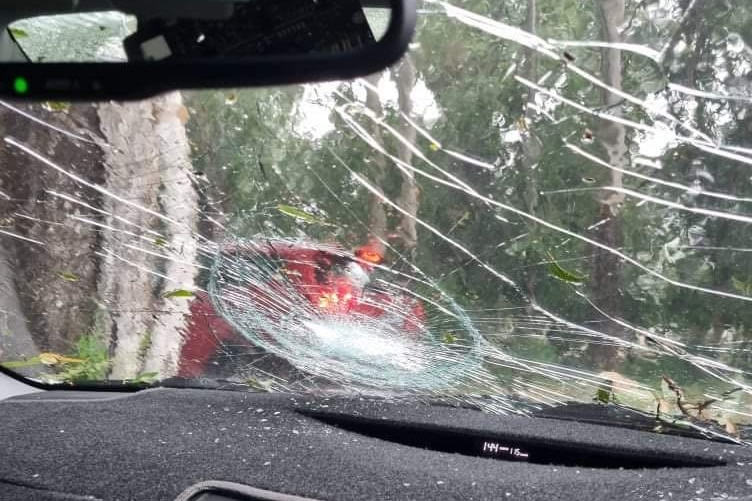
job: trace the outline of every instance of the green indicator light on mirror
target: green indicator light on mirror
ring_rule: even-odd
[[[27,93],[29,89],[29,85],[27,79],[23,77],[16,77],[13,82],[13,87],[16,93],[22,95]]]

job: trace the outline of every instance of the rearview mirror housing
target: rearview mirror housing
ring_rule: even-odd
[[[117,100],[140,99],[175,89],[221,88],[267,86],[356,78],[377,72],[396,62],[406,52],[415,27],[416,9],[414,0],[152,0],[34,0],[31,9],[25,1],[11,9],[0,6],[0,97],[39,100]],[[100,51],[84,60],[78,55],[70,61],[54,53],[59,44],[45,34],[46,23],[68,23],[71,16],[81,16],[73,28],[76,34],[101,32],[108,36],[109,24],[91,24],[88,17],[101,12],[122,16],[122,28],[114,27],[119,33],[107,39],[108,44],[115,45],[120,58],[100,58]],[[382,24],[378,38],[372,19],[365,13],[377,12],[374,18]],[[89,42],[81,42],[85,53]],[[50,33],[60,37],[58,29]],[[70,3],[68,10],[59,8]]]

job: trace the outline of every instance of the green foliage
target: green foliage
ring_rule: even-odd
[[[110,365],[107,346],[102,336],[96,333],[92,333],[80,337],[76,342],[69,356],[82,361],[79,363],[62,364],[62,369],[53,377],[67,383],[76,383],[98,381],[106,380]]]
[[[741,280],[736,278],[737,277],[732,277],[732,283],[735,290],[740,294],[747,296],[752,296],[752,277],[745,280]]]
[[[138,354],[138,359],[142,360],[147,356],[148,352],[152,345],[152,340],[153,334],[150,330],[142,334],[139,341]]]
[[[606,121],[540,95],[521,84],[516,75],[555,90],[563,97],[605,114],[602,89],[571,71],[572,64],[600,79],[603,50],[599,47],[566,47],[568,65],[443,15],[434,3],[421,18],[410,56],[422,83],[440,108],[436,121],[428,124],[412,116],[432,137],[416,136],[414,145],[428,161],[412,154],[410,165],[444,181],[451,175],[453,187],[416,172],[420,196],[417,217],[435,227],[446,239],[421,226],[411,261],[465,309],[528,308],[531,301],[570,321],[634,342],[635,334],[621,325],[608,325],[593,303],[627,323],[694,344],[717,342],[721,332],[734,331],[737,341],[749,339],[752,311],[745,303],[676,286],[680,283],[752,296],[752,262],[743,251],[752,239],[752,227],[628,197],[604,215],[600,187],[612,184],[612,170],[571,150],[570,144],[599,159],[609,158],[602,130]],[[378,186],[389,200],[400,201],[403,172],[362,137],[368,134],[393,156],[400,155],[400,142],[368,117],[368,111],[396,131],[405,125],[394,105],[366,110],[357,84],[342,83],[332,92],[318,89],[331,102],[319,108],[319,119],[331,125],[325,132],[310,133],[300,129],[304,89],[297,88],[190,93],[187,99],[194,118],[188,125],[194,151],[194,168],[216,182],[205,194],[221,201],[231,233],[242,237],[260,234],[302,237],[354,246],[369,238],[369,194],[354,178],[353,173]],[[714,68],[727,33],[749,33],[751,16],[732,16],[721,4],[708,7],[697,50],[677,51],[667,69],[642,55],[622,50],[622,89],[634,97],[664,103],[680,122],[692,124],[721,143],[744,145],[752,128],[752,116],[740,103],[699,101],[694,109],[683,96],[665,88],[668,81],[700,89],[718,89],[720,70],[740,76],[745,64],[743,54],[731,55],[726,68]],[[626,175],[621,181],[625,188],[672,203],[729,212],[747,212],[741,203],[687,193],[664,182],[692,183],[699,165],[714,176],[709,190],[752,198],[748,166],[667,140],[657,169],[629,162],[641,157],[639,145],[653,141],[647,132],[626,128],[627,170],[656,178],[664,184]],[[545,40],[593,41],[604,39],[597,3],[584,0],[539,0],[537,34]],[[582,349],[589,341],[516,336],[516,331],[498,333],[504,312],[480,328],[508,353],[535,360],[585,366]],[[625,16],[635,18],[623,35],[626,42],[664,48],[679,25],[660,26],[644,2],[628,1]],[[617,369],[642,381],[658,381],[663,366],[673,374],[696,374],[685,357],[657,359],[630,352]],[[551,226],[599,241],[598,224],[614,219],[619,251],[637,260],[644,268],[613,259],[605,270],[596,270],[596,248]],[[511,26],[524,26],[528,1],[463,0],[452,4]],[[665,120],[632,103],[618,104],[622,118],[646,125],[664,126]],[[597,272],[613,277],[615,297],[603,298],[591,279]],[[490,204],[457,187],[461,182],[491,200],[523,212],[530,218]],[[389,228],[399,227],[400,213],[385,207]],[[413,271],[391,250],[386,258],[401,270]],[[492,167],[482,168],[446,152],[459,152]],[[722,360],[748,363],[742,353],[716,356]],[[499,273],[517,285],[516,289],[499,278]],[[350,122],[334,110],[347,110]],[[461,243],[467,254],[446,240]],[[455,339],[438,334],[449,345]],[[395,82],[396,67],[387,78]],[[734,8],[748,9],[737,0]]]

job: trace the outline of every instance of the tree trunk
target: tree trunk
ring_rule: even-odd
[[[614,317],[621,317],[623,313],[622,296],[622,264],[619,258],[601,249],[594,249],[591,270],[591,284],[594,302],[605,312]],[[623,238],[621,218],[619,214],[619,206],[624,200],[624,194],[610,191],[600,194],[600,207],[596,221],[607,220],[597,228],[596,240],[614,249],[622,247]],[[628,161],[625,129],[623,125],[608,121],[601,124],[599,128],[598,139],[605,149],[609,164],[622,169],[628,168]],[[597,0],[602,27],[602,39],[610,43],[621,43],[619,28],[624,22],[624,0]],[[616,89],[622,89],[622,55],[620,50],[612,48],[604,48],[602,52],[601,71],[603,82]],[[618,347],[598,343],[589,345],[588,352],[593,361],[602,369],[614,369],[624,355]],[[604,89],[602,93],[602,105],[613,107],[611,113],[617,116],[621,116],[618,96]],[[621,334],[621,327],[612,322],[604,322],[603,327],[607,334],[617,336]],[[609,184],[614,187],[621,187],[623,174],[615,170],[611,170]]]
[[[0,361],[8,361],[21,360],[35,356],[39,353],[33,339],[17,293],[16,284],[16,278],[8,251],[0,245]]]
[[[400,193],[397,203],[406,213],[402,216],[398,229],[406,252],[410,253],[417,247],[417,231],[416,222],[419,200],[419,190],[413,174],[405,170],[400,170],[402,181]],[[400,109],[404,114],[412,119],[413,105],[411,94],[414,88],[417,78],[415,66],[410,56],[406,54],[397,72],[397,86],[399,94],[399,103]],[[405,120],[403,127],[400,132],[405,140],[411,145],[415,145],[417,130]],[[400,141],[398,151],[398,158],[407,165],[411,163],[413,154],[411,149],[405,144]]]
[[[99,106],[101,129],[107,143],[105,188],[122,199],[137,203],[138,208],[108,196],[102,204],[108,213],[105,224],[115,229],[104,233],[102,247],[105,258],[99,283],[99,294],[105,304],[112,359],[111,378],[116,379],[132,378],[143,372],[158,372],[162,378],[176,374],[182,339],[181,332],[190,307],[187,298],[163,298],[164,293],[171,290],[192,288],[197,269],[195,265],[198,252],[197,231],[197,195],[191,180],[190,151],[184,125],[187,116],[180,93],[171,93],[146,101],[122,104],[108,103]]]
[[[609,163],[620,168],[625,168],[628,164],[626,141],[626,134],[624,125],[611,121],[605,121],[600,128],[600,141],[605,147]],[[602,25],[602,38],[609,43],[622,43],[619,28],[624,21],[624,0],[599,0],[599,9]],[[601,61],[601,72],[603,81],[608,85],[618,90],[622,89],[622,54],[620,49],[604,48]],[[601,99],[604,106],[610,108],[612,114],[618,117],[622,116],[621,109],[618,105],[621,99],[618,95],[612,93],[608,90],[602,89]],[[608,192],[601,195],[601,203],[612,207],[623,202],[625,197],[623,193]],[[615,187],[622,187],[623,172],[615,170],[610,170],[610,184]]]
[[[417,230],[416,221],[419,199],[419,189],[412,174],[399,169],[402,181],[396,202],[406,213],[401,216],[395,232],[399,237],[404,252],[411,253],[417,245]],[[375,152],[374,170],[372,184],[378,190],[378,194],[371,195],[369,202],[369,226],[372,236],[385,242],[389,237],[389,222],[382,198],[386,196],[383,189],[389,169],[386,156],[379,152]],[[411,96],[417,77],[415,66],[409,56],[405,57],[396,71],[396,81],[398,92],[398,101],[401,112],[412,118],[413,105]],[[366,106],[379,117],[384,113],[378,94],[369,87],[367,91]],[[415,143],[417,132],[407,121],[403,120],[403,125],[397,130],[410,145]],[[395,140],[398,145],[397,159],[407,164],[411,163],[413,154],[410,148],[401,141]],[[383,135],[381,129],[378,125],[374,127],[373,136],[379,143],[383,144]],[[373,88],[377,88],[381,73],[367,78]],[[382,254],[384,245],[380,245]]]
[[[522,135],[522,149],[521,166],[524,173],[526,206],[528,214],[535,215],[539,199],[539,191],[535,167],[539,162],[542,151],[542,143],[530,127]],[[537,54],[535,50],[526,48],[523,53],[525,59],[522,71],[524,78],[531,81],[537,81]],[[537,34],[537,0],[527,0],[527,6],[525,28],[530,34]],[[526,104],[535,100],[536,90],[529,89],[523,104],[523,119],[525,124],[531,124],[533,117],[533,110]],[[535,297],[535,284],[536,278],[534,272],[528,272],[526,276],[526,291],[531,298]],[[527,264],[533,265],[533,260],[539,259],[535,256],[530,255],[527,259],[531,261]],[[535,313],[531,306],[527,312],[530,316]]]
[[[537,184],[537,178],[534,168],[540,158],[542,147],[540,139],[529,129],[523,136],[522,146],[523,156],[521,161],[526,175],[525,178],[527,182],[526,193],[527,211],[534,216],[539,196]],[[537,51],[526,48],[524,52],[525,61],[522,71],[524,78],[533,81],[537,81]],[[537,34],[537,9],[536,0],[527,0],[526,29],[531,34]],[[534,112],[526,103],[535,102],[536,91],[530,88],[523,104],[523,115],[526,123],[531,122]]]
[[[387,158],[380,152],[374,152],[375,155],[372,184],[379,192],[379,195],[373,194],[369,197],[368,224],[374,244],[378,245],[380,254],[384,254],[384,245],[380,242],[385,242],[388,237],[388,224],[386,211],[382,199],[384,195],[382,186],[386,178],[387,168]],[[371,87],[367,87],[366,106],[377,116],[381,116],[383,112],[379,95]],[[376,89],[378,82],[383,73],[368,76],[367,81]],[[379,143],[383,143],[380,126],[376,125],[373,131],[374,137]]]
[[[98,260],[94,253],[99,241],[97,229],[70,216],[85,216],[91,211],[60,196],[66,196],[94,207],[99,205],[99,194],[51,167],[5,143],[0,150],[0,188],[5,196],[0,201],[0,214],[3,230],[28,240],[1,235],[0,279],[5,289],[1,300],[8,309],[8,321],[13,318],[17,348],[26,351],[32,344],[42,350],[68,354],[79,337],[90,333],[96,304],[96,278],[98,271]],[[56,128],[85,135],[99,126],[95,106],[88,104],[74,104],[64,111],[52,112],[39,105],[18,105],[17,109],[0,108],[3,135],[13,138],[67,171],[94,184],[102,180],[102,151],[93,144],[72,138],[21,115],[27,113]],[[20,305],[17,311],[12,311],[17,301]]]

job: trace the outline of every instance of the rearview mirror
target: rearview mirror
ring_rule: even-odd
[[[137,99],[174,89],[260,86],[355,78],[376,72],[397,61],[407,49],[415,24],[415,6],[413,0],[21,0],[0,7],[0,95],[36,99],[72,100]]]

